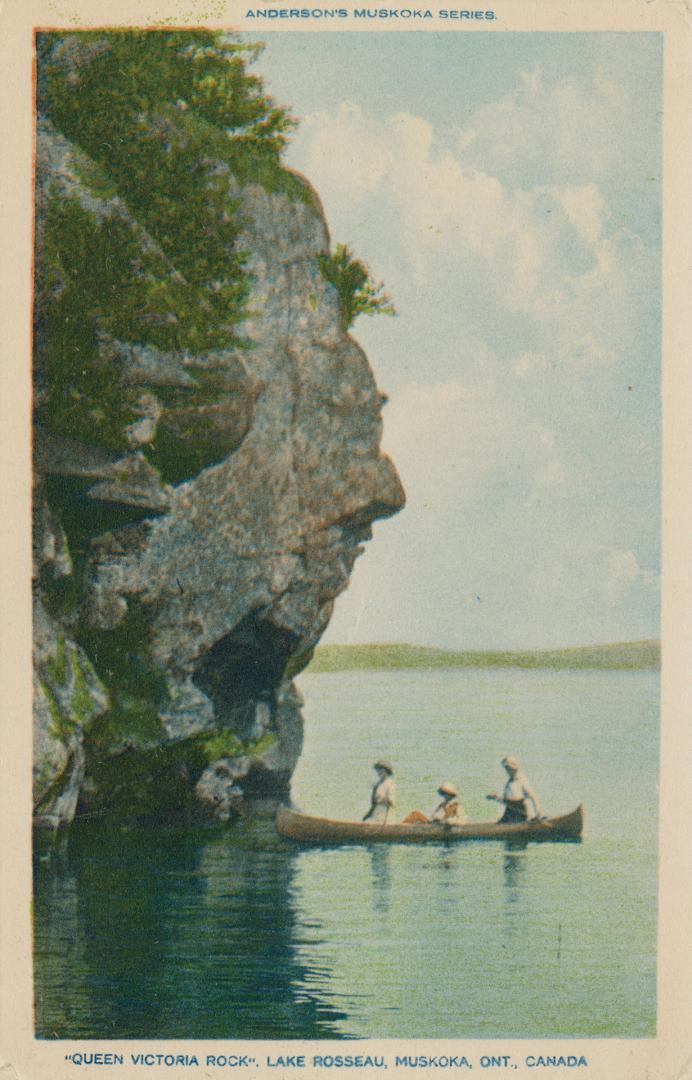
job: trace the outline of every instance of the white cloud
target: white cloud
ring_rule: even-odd
[[[388,143],[377,138],[378,120],[367,120],[359,106],[345,102],[334,115],[323,112],[307,117],[302,123],[300,134],[295,140],[294,152],[306,152],[305,172],[314,180],[320,177],[320,182],[328,188],[334,185],[343,192],[350,190],[357,195],[366,194],[376,189],[392,164],[392,151]]]
[[[581,236],[591,245],[595,245],[601,236],[603,222],[604,202],[602,194],[594,184],[577,187],[553,188],[553,194],[562,207],[569,220]]]
[[[489,520],[509,511],[520,514],[537,501],[547,501],[565,483],[568,475],[560,454],[556,432],[533,418],[531,411],[505,393],[504,382],[487,373],[478,375],[471,384],[456,380],[431,384],[414,381],[405,384],[387,406],[384,419],[383,448],[397,464],[408,496],[407,517],[410,528],[423,527],[417,516],[434,506],[446,529],[455,529],[468,511]]]
[[[389,117],[366,117],[360,107],[344,103],[334,114],[320,113],[308,118],[296,147],[312,180],[332,204],[362,216],[365,231],[377,236],[386,228],[395,233],[400,259],[395,268],[406,286],[434,289],[438,303],[451,303],[455,289],[463,288],[467,276],[483,287],[499,321],[513,315],[527,316],[533,321],[534,355],[544,354],[551,363],[579,368],[613,363],[632,349],[637,334],[642,292],[655,297],[655,260],[635,235],[604,231],[609,209],[597,184],[539,185],[532,189],[513,187],[467,159],[464,150],[439,147],[429,120],[406,112]],[[545,93],[532,77],[517,95]],[[518,374],[528,375],[534,365],[526,363],[524,350],[516,361]],[[504,117],[505,133],[511,129],[511,119]]]
[[[656,357],[650,350],[658,300],[656,253],[646,244],[620,197],[635,161],[641,171],[650,149],[637,154],[636,101],[640,100],[631,73],[619,88],[604,62],[594,79],[551,81],[538,66],[526,73],[511,94],[481,107],[455,141],[413,110],[388,116],[352,103],[315,114],[303,123],[292,158],[323,197],[335,239],[348,241],[386,283],[400,312],[398,320],[359,321],[354,332],[362,337],[391,397],[384,415],[384,448],[397,463],[409,500],[402,517],[376,527],[388,536],[363,559],[349,595],[368,607],[366,636],[453,643],[452,634],[464,636],[459,611],[479,639],[525,646],[655,634],[657,580],[635,553],[654,550],[625,527],[655,512],[646,482],[625,489],[615,478],[642,475],[626,385],[655,371]],[[399,631],[388,634],[380,583],[397,593],[404,575],[407,595],[398,599]],[[484,600],[467,611],[466,599],[479,591]],[[337,637],[348,623],[345,614],[334,624]]]
[[[627,48],[602,36],[600,60],[595,63],[593,73],[582,77],[548,78],[538,65],[522,75],[515,88],[498,99],[482,105],[469,122],[475,136],[470,143],[462,136],[476,163],[513,185],[532,186],[551,184],[558,186],[579,186],[622,179],[623,162],[630,162],[630,179],[636,169],[640,175],[656,173],[657,152],[657,118],[651,105],[653,87],[640,77],[644,68],[652,75],[650,43],[637,43],[630,34]],[[636,54],[640,45],[647,53],[645,65],[637,67]]]
[[[653,573],[641,567],[634,552],[627,550],[604,548],[597,552],[600,572],[600,587],[603,595],[610,604],[619,603],[629,591],[638,586],[648,589],[657,589],[657,578]]]
[[[591,543],[584,536],[572,535],[561,545],[555,543],[536,553],[536,561],[529,579],[530,586],[542,596],[547,606],[556,611],[580,610],[582,620],[581,608],[591,606],[595,615],[606,611],[623,613],[634,601],[634,610],[649,613],[656,605],[659,581],[655,574],[641,567],[634,551]]]

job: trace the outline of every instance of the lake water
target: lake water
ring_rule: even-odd
[[[492,818],[495,808],[483,795],[503,787],[502,755],[516,754],[548,814],[561,813],[585,803],[586,827],[583,843],[532,844],[517,850],[500,843],[298,850],[277,839],[270,821],[229,829],[74,829],[66,850],[37,865],[35,911],[36,1028],[40,1038],[435,1038],[612,1036],[647,1037],[655,1033],[656,892],[659,677],[652,672],[553,672],[498,669],[343,673],[301,676],[306,718],[305,749],[293,783],[294,801],[305,812],[358,819],[368,806],[373,760],[384,755],[396,766],[397,814],[434,805],[436,787],[445,778],[458,784],[469,818]]]

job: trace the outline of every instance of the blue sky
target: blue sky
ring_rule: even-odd
[[[256,66],[276,98],[300,119],[286,162],[307,175],[321,195],[334,242],[347,242],[394,296],[398,318],[359,318],[353,328],[390,400],[384,411],[384,446],[398,466],[408,497],[408,507],[393,520],[379,523],[324,639],[332,642],[411,641],[457,648],[558,646],[658,636],[659,562],[660,322],[660,121],[661,38],[657,34],[341,32],[264,32],[265,51]]]

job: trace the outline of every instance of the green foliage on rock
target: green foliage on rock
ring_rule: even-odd
[[[170,817],[178,822],[181,816],[193,809],[192,789],[207,764],[201,747],[192,739],[175,744],[154,745],[136,750],[123,747],[119,753],[104,753],[101,745],[90,740],[86,747],[87,769],[93,791],[82,793],[81,813],[87,818],[94,814],[107,817],[109,822],[160,821]]]
[[[193,790],[195,784],[209,764],[223,757],[260,754],[277,740],[275,733],[268,733],[258,740],[243,741],[228,728],[212,735],[198,734],[179,742],[142,745],[122,745],[113,753],[114,744],[110,744],[110,752],[104,753],[104,744],[90,739],[86,746],[88,774],[94,789],[83,796],[82,812],[88,817],[92,812],[103,815],[105,806],[109,820],[126,822],[168,820],[179,821],[182,815],[195,813]]]
[[[201,744],[207,761],[212,762],[221,758],[237,756],[244,752],[244,746],[242,741],[232,729],[224,728],[204,738]]]
[[[259,755],[276,743],[278,736],[272,732],[267,732],[258,739],[243,739],[230,728],[223,728],[211,735],[202,738],[201,743],[206,759],[210,763],[224,757],[232,757],[242,755]]]
[[[127,451],[126,427],[136,418],[133,409],[142,388],[125,385],[107,340],[150,345],[164,351],[198,355],[239,343],[235,328],[245,316],[250,284],[244,269],[246,254],[237,243],[244,223],[239,213],[235,182],[256,182],[295,198],[310,198],[307,187],[281,166],[280,154],[293,120],[264,93],[262,82],[246,70],[258,49],[203,31],[41,32],[37,37],[39,111],[67,141],[69,184],[58,174],[48,194],[37,260],[38,323],[35,338],[46,389],[40,408],[40,421],[52,431]],[[206,464],[208,453],[195,457]]]
[[[112,704],[111,710],[97,722],[91,735],[94,745],[106,747],[114,745],[126,738],[138,742],[149,743],[162,734],[158,711],[169,699],[166,676],[151,653],[150,614],[141,602],[132,596],[125,616],[115,628],[108,630],[81,628],[79,632],[79,642],[91,658],[98,676],[109,691]]]
[[[165,482],[176,483],[183,480],[223,457],[239,445],[247,431],[251,420],[254,395],[238,372],[226,363],[215,368],[209,365],[206,369],[191,363],[185,367],[192,381],[190,387],[156,386],[156,397],[163,407],[154,438],[142,450]]]
[[[64,742],[78,729],[85,731],[90,727],[95,717],[103,708],[103,702],[96,672],[87,657],[80,657],[78,650],[74,644],[67,645],[63,634],[57,634],[56,653],[45,662],[44,677],[39,677],[51,719],[49,731],[53,737]]]
[[[73,721],[81,727],[86,728],[91,721],[94,707],[93,699],[87,683],[87,677],[76,647],[70,647],[69,652],[69,658],[72,681],[72,689],[70,703],[70,713]]]
[[[107,332],[118,338],[153,341],[151,336],[166,339],[149,323],[152,313],[162,319],[176,311],[173,298],[165,296],[158,280],[163,280],[166,268],[162,257],[142,251],[140,229],[121,212],[100,218],[82,206],[78,196],[67,197],[54,192],[49,196],[42,267],[45,276],[44,289],[51,297],[36,342],[43,352],[47,390],[40,412],[41,422],[52,431],[124,451],[128,448],[125,427],[134,420],[135,390],[123,386],[119,366],[100,347],[100,336]]]
[[[225,266],[224,240],[233,239],[238,227],[224,213],[227,190],[221,181],[224,163],[237,172],[248,174],[274,169],[274,185],[297,194],[306,190],[293,177],[276,166],[294,120],[266,94],[261,79],[247,70],[262,46],[232,41],[227,35],[206,31],[95,31],[75,33],[51,32],[38,34],[39,82],[39,108],[48,114],[55,126],[104,168],[115,189],[143,219],[155,222],[163,243],[184,258],[188,270],[198,262],[207,269],[218,258],[220,270]],[[200,236],[179,206],[187,195],[194,201],[191,209],[214,214],[223,229],[213,238],[211,250],[204,249]]]
[[[58,632],[56,640],[56,650],[54,655],[48,658],[46,664],[46,668],[49,676],[54,683],[65,684],[67,677],[67,654],[64,634]]]
[[[42,690],[45,696],[49,712],[51,719],[51,723],[48,729],[50,734],[55,738],[62,741],[66,740],[76,727],[69,717],[65,714],[61,708],[53,691],[46,681],[41,678],[40,682]]]
[[[383,291],[383,283],[373,283],[368,267],[360,260],[355,258],[348,245],[338,244],[332,254],[318,254],[318,264],[325,279],[336,288],[339,299],[342,329],[347,330],[359,314],[378,314],[395,315],[395,309],[388,294]]]

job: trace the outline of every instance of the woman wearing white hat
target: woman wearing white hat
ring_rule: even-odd
[[[506,756],[501,762],[509,776],[501,797],[495,793],[486,795],[487,799],[496,801],[504,804],[504,812],[499,821],[503,823],[517,823],[529,820],[532,816],[539,819],[541,812],[537,798],[520,770],[518,760],[512,756]],[[534,814],[529,811],[532,805]]]
[[[393,778],[393,768],[388,762],[380,759],[374,763],[373,767],[376,771],[378,779],[373,787],[371,797],[371,807],[362,820],[373,824],[385,824],[390,810],[394,807],[395,785]]]

